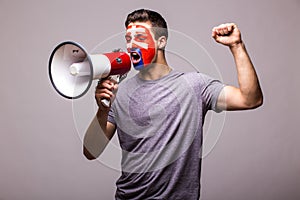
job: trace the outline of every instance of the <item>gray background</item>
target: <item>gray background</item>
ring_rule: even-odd
[[[74,107],[71,101],[61,98],[54,90],[49,82],[47,67],[50,53],[57,43],[66,40],[74,40],[79,42],[89,50],[113,35],[124,31],[124,19],[130,11],[143,7],[159,11],[167,20],[170,28],[186,34],[196,42],[200,44],[208,51],[218,68],[225,83],[237,85],[235,68],[229,50],[215,43],[211,38],[211,28],[221,23],[233,21],[239,25],[248,50],[256,67],[264,93],[265,99],[263,107],[253,111],[226,113],[225,123],[218,142],[211,152],[204,158],[202,174],[202,200],[254,200],[300,199],[300,136],[298,128],[298,120],[300,96],[298,90],[300,84],[299,73],[300,42],[299,38],[300,0],[283,1],[275,0],[262,1],[258,0],[250,1],[231,0],[225,1],[202,1],[196,0],[174,1],[133,1],[56,1],[22,1],[0,0],[1,56],[0,90],[1,94],[0,114],[0,200],[29,200],[104,199],[113,199],[115,188],[115,181],[119,175],[119,171],[98,161],[87,161],[82,154],[82,144],[77,123],[74,119]],[[106,151],[106,155],[110,158],[110,152]]]

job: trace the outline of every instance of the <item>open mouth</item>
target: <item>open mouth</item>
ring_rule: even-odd
[[[132,64],[136,64],[140,62],[141,61],[141,57],[139,53],[140,52],[135,51],[131,51],[130,53],[132,62],[134,63]]]

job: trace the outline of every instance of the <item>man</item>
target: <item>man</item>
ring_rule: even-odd
[[[127,48],[131,56],[133,67],[140,72],[134,77],[125,81],[118,86],[115,81],[107,79],[100,81],[96,89],[95,97],[99,107],[96,117],[86,134],[84,141],[84,154],[89,159],[95,159],[102,151],[107,143],[113,136],[116,128],[122,150],[122,174],[117,183],[116,199],[134,199],[138,200],[151,199],[183,199],[194,200],[199,199],[200,191],[202,128],[207,111],[212,110],[219,112],[223,110],[235,110],[252,109],[262,105],[263,98],[256,73],[241,38],[241,34],[237,26],[233,23],[223,24],[212,29],[212,36],[216,42],[228,46],[234,58],[238,75],[239,87],[225,85],[201,73],[181,73],[174,70],[168,65],[165,56],[165,49],[168,37],[167,24],[160,14],[153,11],[141,9],[129,14],[125,23]],[[101,99],[109,99],[113,100],[111,107],[102,106]],[[94,130],[99,124],[101,128]]]

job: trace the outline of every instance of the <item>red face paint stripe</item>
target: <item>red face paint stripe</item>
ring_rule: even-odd
[[[155,45],[155,41],[153,35],[150,30],[150,29],[142,25],[130,25],[127,27],[127,31],[126,35],[132,38],[130,42],[131,42],[130,47],[135,48],[139,48],[141,52],[144,65],[146,65],[150,64],[153,60],[155,56],[156,52]],[[136,38],[138,33],[146,35],[145,36],[145,41],[139,41],[139,38]],[[140,45],[142,44],[146,44],[148,48],[145,48]],[[142,29],[141,28],[145,30],[143,31],[139,31],[135,29]],[[127,48],[128,52],[130,52],[130,48]]]

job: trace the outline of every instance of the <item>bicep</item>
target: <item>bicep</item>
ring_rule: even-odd
[[[221,91],[218,98],[217,103],[217,108],[221,110],[241,110],[248,109],[248,105],[246,103],[245,99],[240,90],[240,89],[233,86],[225,86]]]

